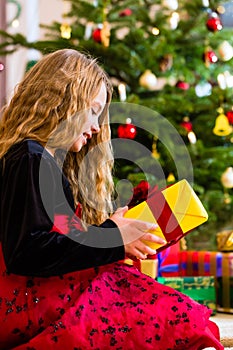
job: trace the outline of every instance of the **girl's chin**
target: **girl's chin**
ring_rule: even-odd
[[[79,152],[82,148],[82,147],[86,145],[87,141],[87,140],[83,138],[83,139],[78,141],[71,146],[70,151],[75,152]]]

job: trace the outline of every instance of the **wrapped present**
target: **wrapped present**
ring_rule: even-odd
[[[177,243],[171,246],[157,254],[158,262],[158,276],[161,277],[170,277],[179,276],[179,261],[180,245],[178,241]]]
[[[221,277],[216,278],[216,283],[217,303],[217,311],[222,312],[226,312],[233,313],[233,277],[225,276]]]
[[[217,238],[217,247],[219,251],[232,252],[233,252],[233,230],[223,230],[225,231],[218,232],[216,236]]]
[[[208,251],[181,251],[179,254],[179,272],[180,276],[208,276],[212,275],[217,277],[228,276],[233,276],[233,253],[216,252]]]
[[[192,277],[158,277],[157,281],[183,293],[196,301],[201,304],[205,305],[212,310],[212,314],[216,314],[216,299],[215,280],[214,276],[206,276]]]
[[[124,263],[135,266],[138,270],[154,279],[157,277],[158,264],[158,260],[156,259],[148,259],[142,260],[138,259],[136,260],[126,259],[125,258]]]
[[[128,210],[124,217],[137,219],[158,224],[158,228],[153,233],[163,238],[167,243],[162,245],[157,243],[145,242],[151,247],[159,252],[177,242],[192,229],[207,221],[208,217],[206,210],[188,182],[184,179],[160,191],[156,189],[151,191],[146,201],[143,202]]]

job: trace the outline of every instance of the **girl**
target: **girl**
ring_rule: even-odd
[[[114,212],[112,206],[113,183],[111,170],[113,166],[108,113],[112,89],[109,79],[95,60],[74,50],[66,49],[45,56],[27,73],[4,112],[0,122],[0,221],[1,243],[0,278],[0,321],[0,349],[5,350],[61,350],[116,349],[120,350],[165,349],[196,350],[211,346],[221,350],[217,326],[209,320],[210,311],[186,296],[158,283],[121,261],[126,257],[144,259],[155,251],[144,244],[144,240],[164,244],[162,240],[151,233],[155,225],[123,217],[128,208],[120,208]]]

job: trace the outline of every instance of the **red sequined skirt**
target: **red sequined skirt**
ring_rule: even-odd
[[[217,326],[209,320],[210,312],[206,307],[199,304],[188,297],[166,286],[160,284],[151,278],[141,273],[134,267],[128,266],[123,263],[115,263],[108,265],[76,272],[57,277],[41,278],[19,276],[6,273],[3,259],[0,251],[0,350],[87,350],[91,349],[100,350],[156,350],[186,349],[191,350],[203,349],[207,347],[213,347],[220,350],[224,349],[219,340],[219,334]]]

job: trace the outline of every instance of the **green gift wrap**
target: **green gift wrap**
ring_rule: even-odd
[[[213,316],[216,312],[216,297],[215,280],[214,276],[197,276],[195,277],[157,277],[157,281],[174,289],[183,293],[198,302],[198,303],[206,305],[210,310],[211,308]]]
[[[233,277],[225,276],[221,277],[216,278],[216,282],[217,300],[217,311],[222,312],[226,312],[233,313]]]

